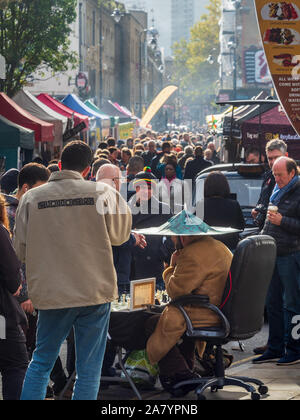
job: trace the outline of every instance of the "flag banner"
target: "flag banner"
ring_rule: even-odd
[[[147,110],[140,123],[140,127],[147,128],[148,125],[157,113],[161,108],[174,92],[178,90],[178,87],[176,86],[171,85],[163,89],[154,100],[151,104]]]
[[[300,9],[299,0],[285,1],[281,1],[255,0],[257,18],[259,26],[266,57],[278,98],[288,118],[296,132],[300,135]]]

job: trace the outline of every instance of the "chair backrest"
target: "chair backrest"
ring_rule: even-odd
[[[230,296],[222,311],[227,318],[230,324],[230,340],[240,340],[250,338],[260,331],[263,325],[265,302],[269,285],[273,274],[276,258],[276,244],[273,238],[269,236],[260,235],[247,238],[240,242],[235,252],[231,267],[232,288]]]

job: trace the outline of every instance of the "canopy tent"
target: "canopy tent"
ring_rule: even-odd
[[[8,170],[12,168],[17,167],[19,152],[19,148],[24,150],[24,163],[28,163],[31,159],[34,147],[35,139],[35,135],[34,131],[25,128],[10,121],[4,117],[0,115],[0,156],[5,156],[6,160],[6,166],[5,170]]]
[[[117,117],[124,120],[125,118],[128,122],[130,119],[130,117],[123,112],[119,111],[113,104],[111,101],[106,100],[101,106],[100,110],[111,117]]]
[[[54,140],[54,126],[32,115],[27,111],[22,108],[6,95],[5,93],[1,92],[0,95],[0,114],[9,120],[24,127],[34,131],[35,133],[35,142],[46,142]]]
[[[63,99],[62,103],[64,104],[75,111],[88,116],[91,118],[96,118],[100,123],[105,120],[109,120],[109,116],[102,114],[104,113],[99,113],[89,107],[83,102],[75,95],[73,94],[69,94]]]
[[[74,125],[75,127],[83,122],[86,126],[86,130],[88,129],[89,125],[89,117],[85,115],[80,114],[69,108],[49,95],[44,93],[41,94],[37,96],[38,101],[39,100],[46,105],[58,113],[65,116],[71,120],[74,119]]]
[[[241,127],[243,122],[255,117],[277,106],[279,101],[267,99],[267,95],[266,92],[261,92],[258,96],[248,101],[236,101],[226,102],[226,104],[232,104],[231,109],[230,107],[231,112],[226,112],[226,115],[223,116],[223,135],[228,136],[232,134],[236,137],[241,137]],[[218,105],[223,103],[217,102]],[[253,104],[250,103],[253,101]]]
[[[124,113],[126,114],[124,115],[128,115],[128,117],[134,120],[141,121],[138,117],[133,114],[129,109],[124,106],[122,106],[115,102],[114,105]]]
[[[67,127],[68,118],[58,113],[47,106],[37,99],[29,92],[25,90],[21,90],[13,98],[16,103],[23,108],[35,116],[54,125],[54,146],[58,146],[62,147],[63,143],[63,134]]]
[[[277,137],[284,141],[288,144],[288,152],[291,157],[298,160],[300,159],[299,144],[300,138],[291,125],[284,111],[281,106],[277,106],[260,115],[242,123],[242,138],[244,147],[254,146],[260,146],[263,150],[267,142],[272,139]]]
[[[114,102],[114,103],[110,101],[113,106],[120,112],[124,114],[126,116],[130,118],[132,117],[132,113],[127,111],[116,102]]]
[[[87,107],[94,112],[98,114],[103,115],[104,119],[102,121],[102,128],[110,128],[111,125],[110,118],[109,116],[103,113],[102,112],[91,100],[86,100],[84,103],[86,107]]]
[[[93,101],[89,99],[89,100],[84,101],[84,104],[91,109],[97,113],[104,116],[108,119],[110,118],[110,117],[102,112],[96,105]]]

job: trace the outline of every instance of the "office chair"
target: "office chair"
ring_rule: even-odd
[[[259,400],[261,396],[268,393],[268,388],[260,381],[254,378],[225,376],[222,346],[229,342],[250,339],[260,331],[263,325],[265,301],[269,284],[274,270],[276,257],[276,244],[273,238],[261,235],[247,238],[240,242],[235,252],[231,267],[229,284],[224,295],[224,303],[221,309],[211,304],[207,296],[193,295],[181,296],[170,303],[178,308],[183,315],[187,325],[186,336],[190,338],[206,342],[216,347],[216,361],[214,377],[197,379],[183,382],[176,384],[172,391],[172,396],[179,397],[183,395],[181,388],[185,385],[195,384],[195,390],[198,400],[205,400],[204,391],[210,387],[213,393],[227,386],[234,386],[241,387],[250,393],[252,400]],[[194,328],[191,321],[184,308],[188,305],[196,305],[202,308],[206,308],[218,315],[220,322],[219,327]],[[258,393],[254,386],[249,384],[258,385]]]

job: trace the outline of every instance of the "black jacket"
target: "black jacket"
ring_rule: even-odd
[[[292,189],[283,196],[278,206],[278,211],[283,217],[281,225],[277,226],[266,220],[264,227],[261,233],[264,235],[268,235],[274,238],[276,242],[278,255],[287,255],[300,250],[300,181],[298,181]]]
[[[276,183],[273,174],[271,170],[269,170],[269,171],[265,173],[260,196],[257,205],[256,209],[258,209],[259,213],[256,219],[256,221],[258,225],[260,230],[263,229],[265,223],[269,202]]]
[[[132,260],[132,253],[136,242],[135,238],[133,234],[131,234],[129,240],[125,243],[120,246],[116,246],[112,247],[113,251],[114,265],[116,270],[119,293],[120,296],[126,289],[129,293],[130,285],[130,279]]]
[[[193,161],[188,162],[188,163],[185,169],[184,179],[187,180],[191,179],[194,183],[196,177],[200,172],[209,167],[212,166],[210,162],[206,161],[203,157],[197,157],[192,160]]]
[[[146,236],[147,246],[144,250],[136,246],[133,250],[133,261],[132,280],[139,280],[147,278],[156,278],[159,286],[163,286],[162,275],[164,268],[164,261],[168,261],[169,257],[168,252],[165,247],[161,236]],[[159,202],[156,198],[152,197],[152,203],[156,201],[158,212],[158,214],[151,214],[150,199],[148,203],[148,214],[142,214],[142,212],[138,212],[138,206],[133,202],[129,202],[129,205],[133,213],[133,230],[160,226],[167,222],[172,216],[170,208],[165,203]]]
[[[157,155],[156,151],[155,153],[149,152],[151,151],[147,151],[142,154],[142,159],[143,157],[145,166],[150,166],[151,168],[152,161],[156,156]]]
[[[215,197],[210,198],[205,198],[204,205],[204,220],[209,226],[222,227],[229,227],[241,230],[242,232],[245,228],[245,222],[243,214],[240,206],[238,202],[229,198]],[[215,239],[219,240],[232,250],[236,249],[237,245],[239,241],[239,233],[235,233],[227,235],[221,236],[216,236]]]
[[[6,324],[6,339],[13,340],[23,341],[23,337],[21,325],[27,325],[27,320],[26,315],[13,295],[18,289],[21,283],[20,276],[20,269],[21,265],[16,255],[12,245],[8,231],[0,223],[0,315],[4,316]]]

